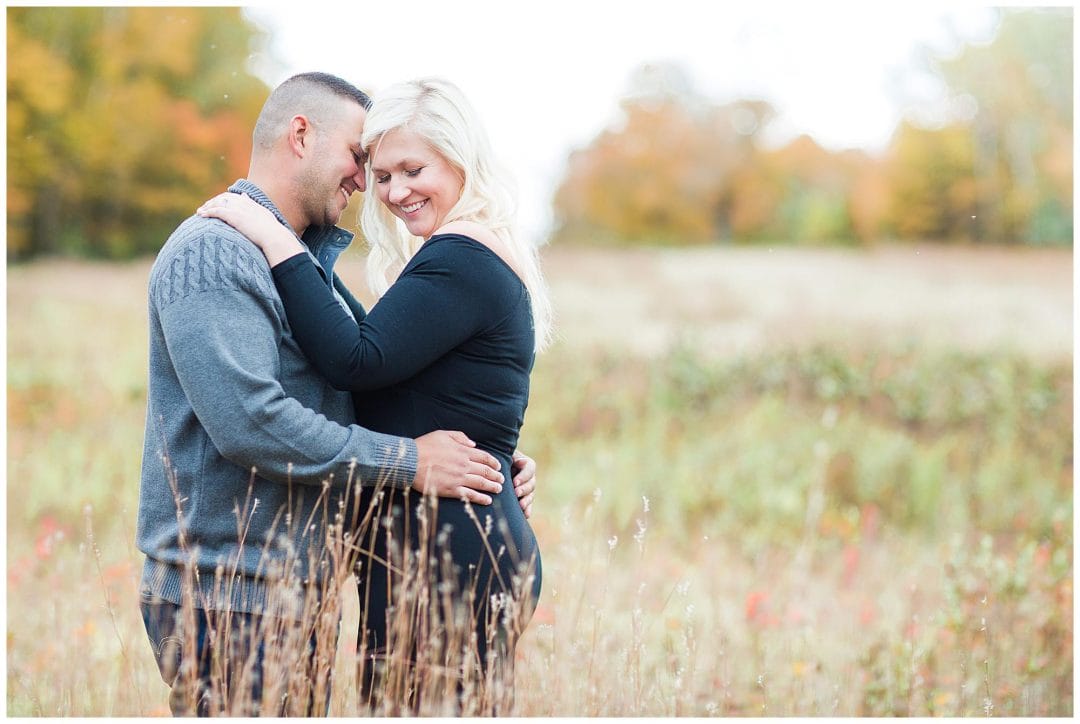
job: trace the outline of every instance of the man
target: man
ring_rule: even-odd
[[[174,713],[260,713],[263,662],[272,621],[283,637],[299,627],[279,624],[297,618],[321,580],[334,575],[326,550],[328,528],[349,528],[343,517],[358,485],[384,485],[489,504],[503,482],[496,458],[478,449],[460,432],[437,431],[413,440],[380,434],[354,425],[350,394],[334,389],[313,371],[293,338],[264,255],[233,228],[216,220],[190,217],[174,231],[157,257],[149,281],[149,389],[137,535],[138,546],[147,556],[141,581],[143,619],[163,678],[172,688],[169,702]],[[359,143],[370,99],[343,79],[311,72],[288,79],[268,97],[255,128],[248,178],[229,187],[265,205],[301,238],[345,308],[363,313],[332,272],[334,264],[353,236],[335,226],[353,193],[365,190],[364,159]],[[529,511],[536,465],[520,455],[515,483],[523,509]],[[326,704],[325,691],[302,694],[308,700],[290,711],[303,713]],[[289,692],[275,689],[268,714],[284,714]],[[303,666],[313,667],[314,635],[306,628],[300,634],[311,639]]]

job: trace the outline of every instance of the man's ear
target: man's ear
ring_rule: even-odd
[[[311,122],[303,115],[296,115],[291,119],[289,128],[288,139],[289,148],[297,157],[301,157],[305,156],[310,147]]]

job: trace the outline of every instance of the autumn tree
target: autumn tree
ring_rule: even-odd
[[[823,148],[808,136],[802,135],[780,149],[757,152],[750,163],[744,164],[730,184],[730,225],[734,239],[742,241],[793,241],[801,243],[849,243],[855,241],[850,208],[850,196],[859,169],[867,160],[865,154],[857,152],[833,153]]]
[[[120,258],[158,249],[172,228],[210,195],[246,172],[251,129],[268,89],[247,71],[247,61],[260,37],[237,8],[63,7],[24,7],[7,9],[8,117],[8,259],[19,259],[39,254],[73,253]]]
[[[890,147],[886,173],[891,193],[889,211],[890,227],[898,238],[909,240],[974,240],[976,215],[975,198],[976,176],[974,170],[971,130],[960,126],[931,130],[905,123],[897,130]]]
[[[831,152],[804,135],[777,149],[762,148],[758,141],[774,113],[768,103],[747,100],[718,105],[694,93],[684,72],[667,65],[645,66],[633,79],[618,122],[570,157],[566,175],[555,196],[556,241],[699,244],[713,241],[871,244],[877,240],[1069,243],[1073,234],[1072,10],[1003,10],[996,36],[989,43],[964,45],[954,56],[931,56],[930,69],[948,90],[936,123],[913,117],[899,124],[885,153],[878,157],[859,150]]]
[[[1072,241],[1072,182],[1073,36],[1071,8],[1004,10],[995,39],[986,44],[967,44],[956,56],[932,58],[931,68],[947,85],[946,123],[933,126],[915,119],[900,126],[890,149],[889,174],[893,184],[891,223],[901,237],[934,235],[978,241],[1044,243]]]
[[[820,243],[855,242],[850,194],[866,154],[832,154],[807,137],[800,137],[779,150],[763,150],[758,140],[776,113],[765,101],[747,99],[718,105],[694,93],[684,73],[675,66],[644,66],[634,77],[622,107],[621,122],[604,131],[587,147],[570,155],[567,174],[556,194],[557,240],[610,243],[691,244],[776,240]]]
[[[766,103],[748,101],[717,108],[694,93],[684,73],[675,66],[644,66],[635,76],[621,108],[621,122],[601,133],[589,146],[570,155],[566,177],[555,194],[557,238],[617,243],[701,243],[714,240],[726,224],[726,189],[736,171],[754,151],[752,140],[774,114]]]

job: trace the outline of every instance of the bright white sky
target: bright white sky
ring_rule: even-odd
[[[686,70],[697,92],[720,104],[747,97],[766,99],[780,112],[769,137],[776,144],[806,132],[827,148],[883,149],[904,110],[901,99],[934,92],[932,85],[913,85],[919,44],[946,51],[957,47],[957,39],[986,40],[993,34],[994,16],[985,5],[899,2],[715,3],[710,0],[551,0],[528,2],[485,0],[383,0],[379,2],[274,4],[248,9],[249,17],[269,33],[274,66],[258,56],[253,69],[271,86],[302,70],[334,72],[368,91],[414,77],[437,74],[457,84],[474,103],[503,162],[514,172],[519,190],[521,229],[538,242],[550,226],[550,201],[571,149],[582,147],[618,117],[618,104],[635,69],[648,62],[673,62]]]

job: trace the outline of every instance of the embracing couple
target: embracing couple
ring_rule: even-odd
[[[527,522],[535,485],[535,463],[516,451],[534,357],[550,335],[551,311],[535,248],[513,233],[513,200],[474,111],[454,85],[430,78],[391,86],[373,99],[334,75],[307,72],[284,81],[267,99],[255,127],[249,173],[179,226],[158,254],[149,282],[149,390],[136,543],[146,556],[141,583],[141,613],[175,714],[326,715],[339,621],[338,585],[354,574],[360,594],[356,681],[361,705],[376,713],[415,713],[426,696],[427,712],[499,713],[511,699],[513,648],[540,594],[541,570],[536,540]],[[366,311],[332,271],[353,235],[336,226],[353,192],[365,192],[361,227],[370,246],[367,276],[379,302]],[[491,703],[484,712],[465,700]]]

